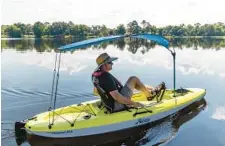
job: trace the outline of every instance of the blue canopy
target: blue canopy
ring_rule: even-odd
[[[120,38],[124,38],[126,36],[122,35],[118,35],[116,36],[110,36],[97,38],[91,39],[86,40],[74,43],[60,47],[59,50],[65,51],[70,50],[74,50],[80,48],[81,48],[92,45],[98,44],[103,42],[115,40]]]
[[[132,38],[136,38],[149,40],[154,41],[163,46],[167,48],[169,47],[169,41],[165,38],[161,36],[157,35],[149,34],[140,34],[136,35],[131,35]]]
[[[122,38],[129,37],[136,38],[145,39],[157,42],[159,44],[167,48],[168,48],[169,44],[169,41],[163,37],[158,35],[146,34],[136,34],[134,35],[121,35],[111,36],[96,38],[82,41],[78,42],[63,46],[59,48],[57,48],[61,51],[75,50],[76,49],[85,47],[98,44],[103,42],[115,40]]]

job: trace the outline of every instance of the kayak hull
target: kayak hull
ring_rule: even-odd
[[[164,112],[161,112],[158,114],[146,116],[142,118],[140,118],[133,120],[126,121],[124,122],[107,125],[100,126],[96,127],[91,127],[82,129],[68,130],[61,131],[45,132],[39,132],[31,131],[28,129],[26,129],[27,133],[31,134],[45,137],[58,138],[65,138],[74,137],[87,136],[99,134],[103,134],[105,133],[119,131],[125,129],[129,129],[134,127],[138,127],[147,124],[145,123],[150,123],[156,121],[157,121],[173,114],[181,110],[191,104],[197,101],[202,99],[203,96],[202,96],[185,104],[172,109]]]
[[[76,137],[66,138],[52,138],[39,136],[31,134],[27,134],[27,139],[29,143],[33,146],[37,146],[48,145],[48,146],[63,145],[77,146],[77,145],[81,146],[96,145],[105,145],[109,146],[120,145],[125,141],[132,141],[130,138],[132,137],[134,143],[135,143],[143,137],[147,131],[147,130],[164,121],[167,119],[172,119],[169,117],[176,117],[173,122],[174,122],[178,129],[180,127],[179,126],[191,119],[198,114],[201,110],[199,107],[204,108],[206,104],[205,100],[204,99],[200,99],[200,101],[196,101],[183,109],[176,113],[176,116],[168,116],[162,119],[152,122],[143,124],[143,125],[136,127],[134,127],[117,131],[104,133],[102,134],[97,134],[93,135]]]
[[[92,106],[97,104],[96,100],[81,104],[82,106],[78,105],[65,107],[55,110],[55,114],[61,116],[55,117],[48,112],[42,113],[28,120],[25,124],[24,128],[26,132],[28,141],[34,145],[33,140],[36,139],[41,139],[43,138],[50,139],[50,141],[54,141],[58,139],[62,140],[65,139],[69,141],[78,141],[75,143],[79,143],[83,142],[87,144],[83,144],[85,145],[93,144],[93,140],[96,145],[100,139],[101,140],[103,137],[106,142],[116,139],[123,139],[131,134],[136,132],[142,130],[145,126],[161,120],[165,118],[175,114],[183,109],[188,106],[202,99],[206,93],[206,89],[189,88],[189,93],[183,95],[183,93],[174,97],[173,96],[172,90],[166,91],[164,99],[160,102],[152,101],[147,101],[143,94],[135,94],[132,100],[141,102],[145,104],[147,108],[137,109],[132,109],[128,111],[123,111],[115,113],[109,114],[104,113],[98,106]],[[74,107],[79,108],[84,109],[90,105],[90,110],[85,112],[74,111]],[[66,118],[74,117],[76,115],[74,125],[70,125],[67,120],[65,121]],[[52,115],[54,119],[54,123],[50,129],[48,126]],[[90,111],[93,111],[94,115],[90,115]],[[85,118],[88,114],[90,117],[86,119]],[[88,141],[85,139],[89,139]]]
[[[138,127],[134,127],[117,131],[110,132],[99,134],[90,135],[86,136],[75,137],[65,138],[52,138],[34,135],[27,134],[27,141],[33,146],[37,146],[46,145],[51,146],[60,145],[80,146],[97,145],[103,144],[107,144],[113,142],[125,139],[129,137],[134,136],[140,135],[140,133],[149,128],[149,124],[151,123],[148,123]]]

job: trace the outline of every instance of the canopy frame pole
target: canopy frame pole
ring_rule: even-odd
[[[50,130],[54,122],[54,114],[55,116],[54,112],[56,104],[57,93],[58,89],[59,75],[60,66],[61,60],[61,51],[58,56],[58,53],[56,53],[55,66],[54,64],[53,79],[52,90],[51,97],[51,101],[49,109],[49,123],[48,127]],[[50,115],[51,109],[54,109],[53,110],[52,115],[53,113],[52,118],[52,123],[50,120],[51,113]],[[53,108],[52,107],[52,103],[53,104]],[[57,71],[56,69],[57,67]]]
[[[173,90],[174,94],[173,97],[176,97],[176,52],[174,48],[173,47],[173,51],[168,48],[167,48],[170,52],[173,57]]]
[[[54,93],[55,87],[55,81],[56,71],[58,56],[57,52],[55,56],[55,61],[54,66],[53,75],[52,88],[51,97],[49,111],[50,111],[52,107],[52,101]]]
[[[173,97],[176,97],[175,92],[176,94],[176,53],[174,49],[174,52],[171,53],[173,57],[173,85],[174,93]]]
[[[55,53],[55,59],[54,63],[53,76],[52,86],[51,97],[49,109],[48,108],[49,114],[49,126],[48,124],[49,129],[51,129],[51,125],[52,125],[50,118],[51,113],[50,115],[52,108],[52,102],[54,94],[55,88],[56,73],[56,69],[58,60],[58,53]]]
[[[56,84],[55,91],[54,102],[53,109],[55,110],[56,103],[57,93],[58,88],[59,74],[60,67],[61,59],[61,51],[59,55],[58,66],[56,78]]]

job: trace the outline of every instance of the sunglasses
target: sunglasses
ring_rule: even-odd
[[[109,62],[107,63],[113,65],[113,62]]]

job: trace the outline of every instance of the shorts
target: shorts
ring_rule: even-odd
[[[131,98],[133,94],[133,91],[126,85],[121,89],[120,94],[121,94],[127,98]],[[113,112],[120,111],[125,109],[125,105],[120,103],[116,101],[114,103],[114,107]]]

